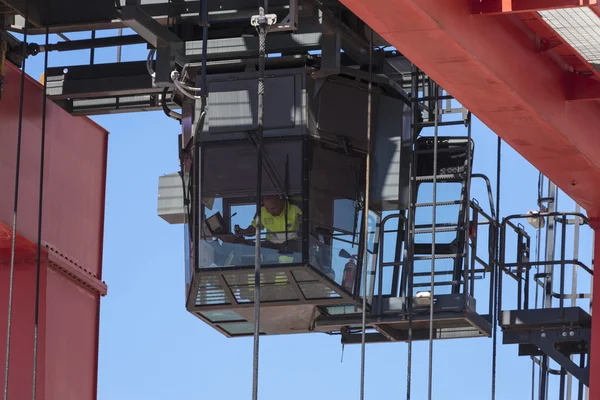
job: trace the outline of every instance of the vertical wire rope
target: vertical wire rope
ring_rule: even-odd
[[[7,332],[4,375],[5,379],[3,391],[3,396],[4,400],[8,399],[10,363],[10,353],[12,329],[12,316],[14,283],[15,259],[17,228],[20,171],[21,157],[22,131],[23,125],[25,71],[27,54],[27,46],[24,45],[22,51],[23,60],[20,84],[19,110],[16,154],[15,177],[12,230],[11,247],[11,256],[9,276],[8,311],[7,312]],[[25,5],[24,31],[23,44],[27,44],[28,32],[29,0],[26,0]]]
[[[433,85],[435,90],[434,101],[435,101],[434,112],[434,138],[433,161],[432,205],[432,223],[431,272],[430,276],[431,286],[430,298],[429,319],[429,349],[428,372],[428,400],[432,400],[433,378],[433,332],[434,296],[435,272],[436,250],[435,251],[436,241],[437,188],[438,144],[439,116],[438,101],[439,92],[437,85]]]
[[[33,360],[33,366],[32,399],[36,400],[37,396],[37,365],[38,345],[40,297],[41,263],[41,243],[42,233],[43,211],[44,170],[45,155],[46,122],[47,100],[47,79],[48,57],[49,53],[47,50],[44,54],[44,70],[42,114],[41,140],[40,151],[40,173],[39,192],[38,215],[37,240],[36,272],[35,291],[34,331]],[[45,38],[45,45],[47,49],[49,41],[49,26],[46,21]],[[46,0],[46,15],[48,15],[49,7],[49,0]]]
[[[413,278],[412,274],[414,259],[413,261],[414,231],[414,220],[416,197],[415,198],[416,174],[416,163],[415,148],[414,144],[416,140],[417,130],[417,119],[416,114],[418,111],[418,68],[413,64],[411,71],[411,143],[412,157],[410,165],[410,169],[409,200],[411,204],[409,208],[409,212],[407,224],[408,234],[407,236],[409,243],[406,254],[408,260],[405,265],[407,277],[407,292],[406,296],[408,304],[407,308],[408,314],[407,373],[407,394],[406,399],[410,400],[411,396],[412,370],[412,357],[413,317],[412,313],[413,309],[412,304]]]
[[[493,288],[494,292],[493,301],[493,308],[494,312],[492,320],[493,325],[492,366],[491,399],[495,400],[496,396],[496,381],[497,357],[498,315],[498,307],[499,291],[501,268],[502,266],[497,262],[500,255],[499,241],[497,240],[496,247],[496,266],[494,274],[495,276],[495,284]],[[498,136],[497,147],[497,171],[496,194],[497,211],[496,218],[496,230],[500,235],[500,206],[501,160],[502,139]],[[497,234],[497,239],[500,238]]]
[[[360,400],[364,400],[365,372],[366,344],[366,334],[367,282],[368,241],[369,234],[368,225],[369,221],[370,179],[371,144],[372,122],[372,73],[373,31],[371,28],[369,43],[369,74],[368,91],[367,114],[367,147],[365,176],[365,200],[363,214],[363,238],[365,248],[363,252],[362,275],[363,290],[362,297],[362,321],[361,344],[361,370],[360,393]]]
[[[253,357],[253,373],[252,400],[258,400],[258,395],[259,348],[260,328],[260,297],[261,231],[262,181],[263,157],[264,111],[264,103],[265,87],[264,83],[265,73],[266,43],[266,29],[265,8],[259,6],[259,76],[258,80],[257,143],[257,182],[256,215],[255,242],[255,259],[254,282],[254,324]]]

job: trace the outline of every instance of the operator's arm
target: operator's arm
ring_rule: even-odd
[[[254,236],[256,233],[256,215],[253,220],[251,225],[244,229],[243,229],[238,225],[234,225],[234,230],[235,234],[247,236]]]
[[[252,225],[244,229],[242,229],[239,225],[235,225],[234,230],[235,234],[247,236],[251,236],[255,235],[256,231],[255,227],[253,226]]]

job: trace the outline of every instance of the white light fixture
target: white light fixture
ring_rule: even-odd
[[[573,48],[588,62],[592,64],[600,64],[600,18],[588,7],[577,7],[540,11],[538,13],[549,26],[567,43]]]
[[[416,307],[422,307],[429,306],[431,303],[431,294],[430,290],[425,292],[417,292],[413,299],[415,308]]]

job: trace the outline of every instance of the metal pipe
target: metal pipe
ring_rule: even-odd
[[[580,219],[575,217],[574,228],[573,251],[573,259],[577,260],[579,256],[579,247],[580,225]],[[578,269],[573,267],[572,275],[571,296],[571,307],[575,307],[577,298],[576,293],[577,293],[577,289]],[[568,374],[567,379],[567,390],[566,396],[567,400],[571,400],[572,396],[573,389],[573,376],[570,374]],[[580,212],[580,208],[579,204],[576,204],[576,212]],[[572,354],[569,358],[573,359]]]
[[[52,51],[56,51],[60,52],[111,47],[117,47],[126,45],[143,44],[147,42],[139,35],[126,35],[124,36],[115,36],[103,38],[96,38],[94,37],[90,39],[76,40],[61,42],[45,45],[39,45],[39,52]]]
[[[564,303],[565,281],[565,268],[566,246],[567,223],[566,216],[561,219],[562,226],[561,233],[561,253],[560,262],[561,266],[560,273],[560,291],[559,306],[561,310],[561,318],[564,317]]]
[[[117,48],[117,62],[120,63],[121,61],[122,51],[122,47],[120,44]],[[118,31],[118,37],[122,37],[123,29],[124,28],[119,28]]]
[[[469,261],[470,251],[469,241],[470,235],[470,210],[471,212],[470,203],[470,191],[472,168],[471,169],[472,164],[471,127],[471,113],[468,111],[467,118],[467,147],[468,145],[467,154],[467,170],[465,194],[465,201],[463,205],[465,215],[463,223],[464,235],[464,263],[460,263],[464,267],[463,274],[463,285],[465,296],[464,298],[466,307],[469,300],[469,271],[470,259]],[[470,278],[474,280],[474,276],[472,274]]]
[[[530,284],[530,267],[526,268],[525,279],[525,302],[524,307],[527,311],[529,308],[529,304]],[[530,248],[531,241],[529,236],[527,236],[526,243],[527,249],[527,253],[528,261],[531,257],[531,253]]]
[[[95,54],[95,49],[96,48],[92,47],[90,49],[90,63],[88,64],[92,65],[94,64]],[[91,40],[95,40],[96,38],[96,32],[94,29],[91,33]]]
[[[580,218],[584,221],[585,224],[589,224],[588,218],[584,215],[578,212],[561,212],[555,211],[557,212],[547,212],[536,214],[537,217],[541,217],[572,216]],[[521,219],[531,217],[531,214],[514,214],[506,217],[502,219],[502,224],[506,224],[516,229],[519,228],[510,222],[513,219]]]
[[[546,228],[546,250],[545,261],[554,260],[555,250],[555,238],[556,234],[555,229],[555,216],[549,216]],[[551,294],[553,282],[553,265],[545,265],[546,283],[544,290],[545,296],[545,301],[544,308],[552,308],[552,299]],[[548,181],[548,210],[554,207],[554,212],[557,212],[556,187],[551,181]]]
[[[522,309],[523,294],[522,269],[519,267],[516,272],[517,278],[517,309],[520,310]],[[522,260],[521,253],[521,249],[522,239],[523,235],[521,231],[518,231],[517,238],[517,249],[518,253],[517,258],[520,263]]]
[[[553,260],[549,261],[538,261],[520,262],[508,263],[504,264],[504,268],[527,266],[538,266],[564,264],[559,260]],[[595,272],[579,260],[565,260],[564,263],[566,265],[574,265],[582,268],[591,275]]]
[[[208,52],[207,48],[208,44],[208,29],[209,25],[208,20],[208,0],[202,0],[201,15],[201,25],[203,30],[202,45],[202,55],[201,78],[201,93],[205,93],[207,90],[206,77],[207,71],[207,60]],[[266,53],[265,46],[266,48],[265,39],[258,39],[263,41],[259,46],[263,45],[262,46],[262,51],[263,49]],[[264,78],[264,60],[263,63],[263,80]],[[259,47],[259,58],[261,50]],[[264,34],[266,35],[266,31]],[[259,60],[259,64],[261,61]]]

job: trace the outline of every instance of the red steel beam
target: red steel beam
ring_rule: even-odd
[[[600,216],[600,150],[600,135],[596,135],[600,122],[600,103],[593,101],[569,102],[569,92],[566,87],[565,72],[547,54],[538,52],[536,45],[508,16],[482,17],[471,15],[468,2],[461,0],[446,0],[442,2],[435,0],[342,0],[342,2],[477,116],[484,123],[587,210],[589,217]]]
[[[565,82],[566,96],[568,101],[596,101],[600,100],[600,81],[586,76],[571,72],[565,74]]]
[[[471,13],[476,14],[494,15],[501,14],[527,12],[531,12],[543,10],[589,6],[596,5],[598,0],[471,0]]]
[[[538,52],[536,43],[506,15],[484,17],[472,15],[469,0],[340,0],[353,12],[451,94],[490,128],[583,207],[591,218],[600,217],[600,136],[597,131],[600,124],[600,104],[595,101],[568,101],[570,94],[565,85],[565,72],[545,53]],[[591,356],[591,377],[600,375],[600,349]],[[590,399],[600,399],[600,380],[591,378]],[[596,320],[592,334],[592,341],[600,344],[600,323]],[[600,280],[597,276],[593,291],[600,294]]]

